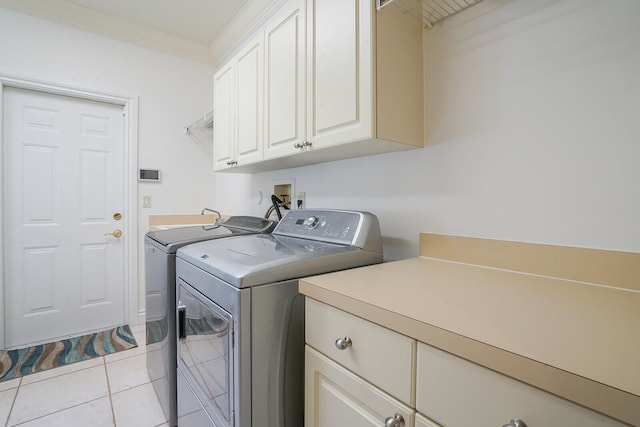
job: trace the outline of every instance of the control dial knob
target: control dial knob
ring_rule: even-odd
[[[315,216],[310,216],[312,217],[307,218],[304,223],[308,228],[312,229],[316,228],[319,224],[320,223],[320,219],[319,218]]]

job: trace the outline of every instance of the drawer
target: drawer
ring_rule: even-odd
[[[306,302],[306,342],[311,346],[348,369],[400,400],[413,407],[414,393],[415,340],[307,297]],[[342,349],[337,349],[336,340],[350,337],[350,345]]]
[[[366,426],[384,426],[387,419],[401,416],[405,427],[414,427],[415,410],[392,397],[310,347],[306,345],[305,354],[305,427]]]
[[[563,426],[597,427],[612,426],[621,427],[626,425],[610,418],[523,383],[422,343],[418,343],[417,360],[416,409],[444,427],[469,425],[494,426],[499,427],[509,423],[511,418],[519,418],[530,427]]]
[[[441,426],[428,419],[428,418],[419,413],[417,413],[415,417],[415,427],[441,427]]]

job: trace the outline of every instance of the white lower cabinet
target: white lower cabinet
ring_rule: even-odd
[[[442,425],[448,427],[463,426],[476,426],[499,427],[509,424],[511,419],[517,418],[526,423],[527,427],[565,426],[594,427],[614,426],[619,427],[626,425],[610,418],[488,369],[425,344],[418,343],[417,363],[416,404],[417,410]]]
[[[415,358],[415,340],[330,306],[307,298],[306,309],[307,322],[306,327],[306,342],[312,347],[367,381],[407,404],[413,405],[414,399],[413,389]]]
[[[334,427],[338,426],[361,427],[380,427],[385,425],[387,419],[398,420],[397,427],[413,427],[415,411],[410,407],[395,399],[307,345],[305,355],[305,427]]]
[[[363,427],[384,426],[405,427],[454,427],[471,426],[494,427],[509,426],[512,419],[519,419],[529,427],[571,426],[588,427],[622,427],[627,425],[613,419],[491,370],[315,300],[306,298],[305,404],[305,427],[331,427],[338,426]]]

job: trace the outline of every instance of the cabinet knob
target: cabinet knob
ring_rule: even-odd
[[[345,350],[350,347],[352,346],[352,342],[351,338],[347,336],[347,337],[336,339],[335,344],[336,348],[340,350]]]
[[[397,412],[394,416],[386,418],[385,421],[385,427],[404,427],[405,425],[405,421],[402,415],[398,413]]]
[[[233,160],[230,160],[226,162],[227,165],[232,166],[237,165],[237,161]]]
[[[509,421],[511,422],[508,424],[503,425],[503,427],[527,427],[526,423],[518,418],[513,418]]]

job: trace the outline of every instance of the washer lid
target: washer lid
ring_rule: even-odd
[[[272,283],[382,262],[382,253],[364,250],[357,247],[313,240],[267,234],[240,236],[225,239],[207,241],[193,244],[180,249],[177,256],[234,286],[240,288]]]
[[[155,242],[157,246],[162,246],[164,251],[168,253],[175,253],[179,247],[192,243],[236,235],[259,233],[269,233],[275,226],[275,222],[261,218],[245,216],[234,216],[219,224],[188,226],[172,228],[148,232],[145,239],[149,242]]]

